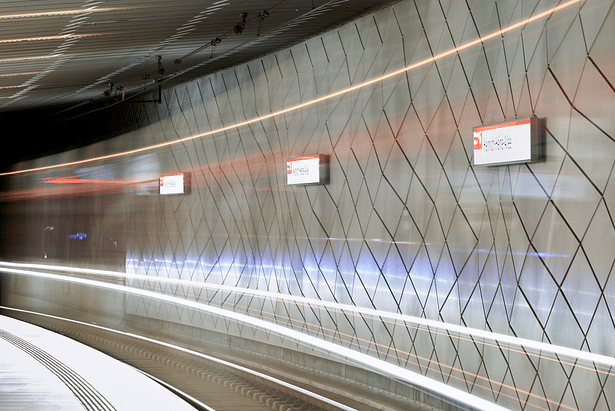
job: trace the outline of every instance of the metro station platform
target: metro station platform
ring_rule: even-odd
[[[0,316],[0,409],[6,411],[30,410],[45,411],[110,410],[124,411],[143,410],[164,410],[195,411],[194,407],[150,378],[133,368],[85,345],[42,328],[8,317]]]

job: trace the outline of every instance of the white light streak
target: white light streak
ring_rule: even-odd
[[[323,102],[383,81],[437,61],[441,59],[458,53],[464,50],[501,36],[511,31],[519,28],[580,2],[582,0],[570,0],[566,2],[494,32],[443,52],[375,78],[314,99],[291,107],[217,129],[172,141],[165,142],[141,148],[118,153],[70,162],[34,168],[1,173],[0,176],[27,173],[99,161],[107,160],[157,149],[174,145],[239,128],[276,117],[319,103]]]
[[[50,36],[33,37],[10,39],[0,40],[0,44],[11,43],[38,41],[65,40],[72,39],[77,39],[85,37],[100,36],[105,34],[83,34],[79,35],[73,34],[64,34],[66,35]]]
[[[132,288],[127,286],[112,284],[94,280],[13,268],[2,268],[1,270],[8,273],[31,276],[78,284],[111,290],[159,300],[209,313],[216,316],[222,317],[264,330],[332,355],[336,357],[401,380],[438,392],[481,410],[498,411],[505,411],[503,407],[448,385],[370,356],[353,350],[270,322],[232,311],[177,297],[165,295],[150,291]],[[105,271],[93,270],[86,270],[92,273],[100,274]],[[72,268],[65,271],[80,271]],[[55,267],[63,269],[68,269],[71,267]],[[9,265],[14,263],[4,263],[0,265]],[[43,265],[31,265],[40,268]],[[323,304],[320,300],[313,301]]]
[[[39,60],[50,59],[59,58],[63,56],[63,54],[52,54],[54,55],[38,56],[24,57],[18,58],[0,59],[0,63],[5,63],[23,61],[35,60]]]
[[[517,337],[422,318],[391,312],[384,311],[296,296],[251,289],[184,280],[173,278],[158,277],[136,274],[129,274],[103,270],[25,263],[14,263],[2,261],[0,265],[0,271],[11,270],[16,274],[50,276],[63,281],[82,280],[72,277],[29,271],[24,269],[35,269],[86,274],[136,280],[188,286],[227,292],[301,304],[354,313],[375,318],[383,318],[418,325],[426,328],[463,335],[474,338],[481,338],[485,340],[509,344],[517,347],[555,354],[615,368],[615,358],[570,348]],[[122,291],[134,290],[129,287]],[[97,286],[106,283],[96,282]],[[155,297],[162,295],[154,293]]]
[[[25,76],[29,76],[43,73],[43,71],[38,71],[36,72],[24,72],[16,73],[0,74],[0,78],[2,77],[6,77]]]
[[[17,19],[37,18],[44,17],[60,17],[65,16],[76,15],[93,12],[106,12],[113,11],[126,10],[129,8],[99,8],[91,7],[87,9],[60,10],[44,12],[27,13],[19,14],[14,14],[0,15],[0,20]]]

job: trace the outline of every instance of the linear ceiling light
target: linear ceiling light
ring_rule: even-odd
[[[64,54],[53,54],[55,55],[38,56],[24,57],[14,58],[4,59],[0,59],[0,63],[16,62],[23,61],[36,60],[40,60],[58,58],[64,56]]]
[[[0,78],[5,77],[24,76],[29,76],[43,73],[45,71],[37,71],[33,72],[24,72],[14,73],[0,74]]]
[[[90,12],[104,12],[125,10],[130,8],[89,8],[87,9],[61,10],[45,12],[38,12],[32,13],[18,14],[0,15],[0,20],[13,19],[24,19],[28,18],[49,17],[53,17],[75,15],[82,14]]]
[[[69,39],[87,37],[100,36],[105,34],[64,34],[66,35],[50,36],[32,37],[24,38],[10,39],[0,40],[0,44],[9,43],[13,43],[35,41],[40,41],[61,40],[65,40]]]

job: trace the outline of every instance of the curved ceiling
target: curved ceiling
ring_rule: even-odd
[[[280,48],[284,48],[374,9],[395,2],[391,0],[315,0],[233,1],[229,0],[205,1],[179,0],[67,0],[59,2],[19,0],[0,3],[0,112],[55,107],[69,108],[80,103],[104,102],[108,98],[124,98],[161,83],[167,86],[247,61]]]
[[[64,0],[60,1],[24,0],[3,0],[0,4],[0,120],[5,141],[11,141],[10,149],[0,152],[0,166],[4,167],[24,159],[33,158],[111,137],[135,126],[130,124],[135,108],[121,103],[138,99],[155,101],[157,91],[258,57],[295,44],[399,0],[275,0],[265,1],[243,0],[174,0]]]

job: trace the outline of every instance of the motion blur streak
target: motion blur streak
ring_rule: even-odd
[[[148,184],[153,186],[158,183],[158,179],[152,180],[103,180],[79,178],[79,176],[65,176],[67,177],[49,178],[41,178],[41,182],[47,186],[20,190],[12,190],[0,193],[0,201],[21,201],[26,200],[84,196],[87,197],[98,195],[119,193],[134,190],[138,187],[143,185]]]
[[[105,184],[137,184],[133,181],[109,180],[91,179],[79,178],[79,176],[67,176],[65,177],[55,177],[47,178],[43,179],[43,182],[49,184]]]
[[[286,301],[313,307],[317,306],[332,310],[337,310],[358,315],[379,318],[414,324],[430,329],[439,330],[449,337],[451,332],[471,337],[471,341],[476,342],[476,338],[498,342],[497,346],[503,350],[502,343],[522,347],[520,353],[531,355],[528,349],[560,355],[589,362],[593,365],[587,369],[610,375],[610,372],[595,370],[594,364],[601,364],[607,367],[615,367],[615,358],[536,341],[440,322],[412,316],[313,299],[250,289],[190,281],[178,279],[157,277],[100,270],[60,266],[20,263],[0,262],[0,271],[9,271],[13,273],[54,278],[64,281],[72,281],[79,282],[84,280],[53,274],[23,270],[27,269],[48,270],[119,278],[152,282],[157,282],[203,288],[259,297],[280,301]],[[128,288],[123,291],[133,292],[134,288]],[[157,298],[162,295],[155,293],[151,293],[150,298],[153,294]],[[105,283],[95,282],[97,286]],[[574,366],[583,367],[575,362]],[[561,362],[560,358],[553,361]],[[544,358],[549,358],[539,355],[535,355]],[[166,299],[166,295],[161,298]]]
[[[56,274],[12,268],[1,268],[3,272],[19,275],[30,276],[78,284],[146,297],[197,310],[255,327],[292,340],[299,344],[309,346],[316,350],[349,360],[367,369],[375,370],[389,376],[440,392],[446,392],[448,396],[478,409],[495,411],[506,409],[491,402],[477,397],[471,394],[424,376],[370,356],[336,344],[257,318],[190,300],[172,296],[164,295],[155,292],[83,278],[66,277],[66,275]],[[96,270],[87,270],[87,272],[109,275],[112,273]],[[86,272],[86,270],[70,269],[74,272]],[[30,265],[41,269],[45,266]],[[69,267],[60,267],[64,270]],[[8,263],[2,263],[5,267]]]
[[[16,73],[0,74],[0,78],[7,77],[26,76],[34,75],[49,72],[47,71],[38,71],[34,72],[26,72]]]
[[[386,74],[375,78],[297,105],[248,120],[210,131],[171,141],[118,153],[65,163],[47,166],[1,173],[0,176],[28,173],[93,162],[111,159],[166,147],[219,133],[253,124],[316,104],[383,81],[436,61],[503,35],[506,33],[548,16],[563,9],[580,2],[582,0],[571,0],[551,8],[545,11],[487,35],[448,50]]]
[[[421,357],[410,352],[404,351],[352,335],[343,333],[339,330],[328,329],[323,326],[295,320],[290,317],[284,317],[274,313],[268,313],[271,320],[278,320],[282,319],[299,323],[308,327],[313,327],[331,332],[331,338],[352,345],[357,341],[362,341],[370,345],[378,346],[386,350],[391,350],[399,354],[434,363],[441,367],[462,373],[478,379],[482,379],[494,384],[506,387],[525,394],[536,397],[534,394],[505,385],[487,378],[425,357]],[[559,358],[554,358],[522,350],[532,347],[533,341],[512,337],[518,340],[517,344],[522,348],[518,349],[503,346],[498,343],[498,334],[491,333],[490,338],[484,338],[494,340],[494,343],[482,342],[480,344],[494,348],[558,363],[562,365],[578,368],[610,376],[615,376],[610,364],[603,364],[608,370],[600,370],[595,367],[596,361],[592,361],[592,366],[584,366],[576,362],[564,361]],[[431,333],[479,344],[479,341],[470,337],[476,329],[466,328],[458,334],[467,334],[469,337],[453,336],[449,331],[456,326],[438,322],[435,327],[430,327],[418,325],[414,326],[405,325],[406,328],[412,328],[419,331],[428,331]],[[328,308],[339,304],[321,304],[326,311],[361,318],[372,316],[376,318],[375,314],[368,314],[369,309],[354,309],[355,313],[349,314],[352,309],[357,307],[347,306],[342,309],[330,309]],[[378,311],[378,315],[385,323],[395,326],[400,324],[396,321],[386,320],[392,313]],[[308,302],[294,302],[307,308],[312,308],[317,305],[313,299]],[[408,320],[403,320],[403,323],[414,323],[419,324],[423,319],[406,316]],[[241,306],[234,304],[233,309],[241,309],[246,312],[255,311],[259,315],[257,311],[247,306]],[[347,341],[336,336],[338,335],[348,337]],[[546,398],[537,397],[549,402],[554,402]],[[283,301],[283,298],[270,297],[274,299]],[[241,292],[241,289],[237,289],[237,293],[250,294]],[[368,348],[369,351],[378,351],[373,348]],[[577,360],[581,356],[571,356]],[[556,346],[548,346],[553,350]],[[556,404],[566,408],[563,404]],[[443,371],[435,371],[443,374]],[[582,354],[582,351],[575,351]]]

